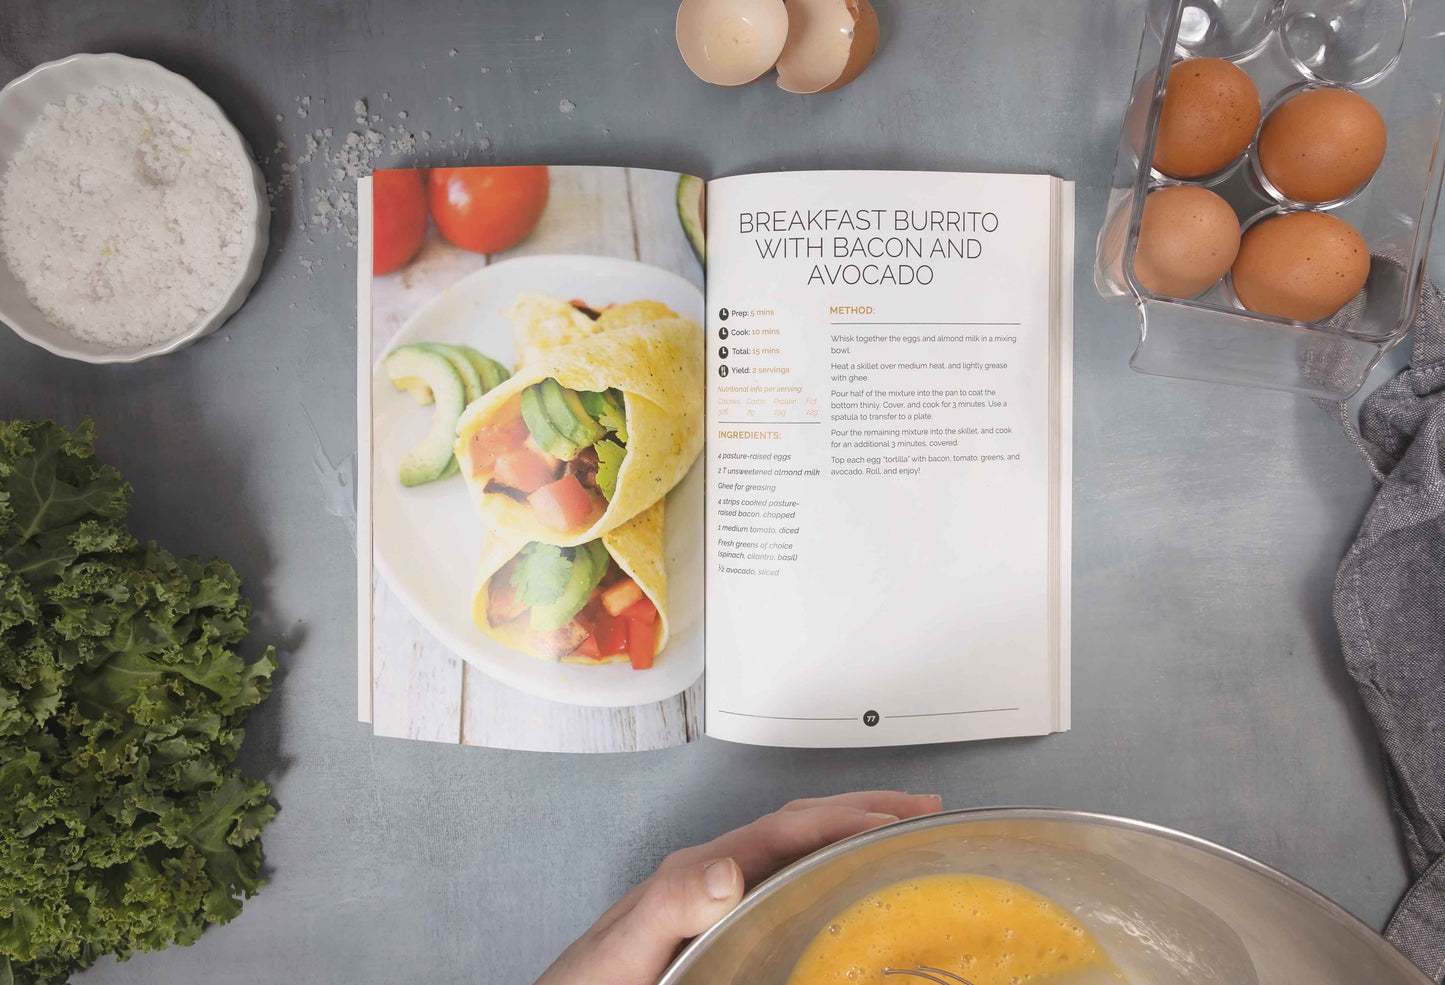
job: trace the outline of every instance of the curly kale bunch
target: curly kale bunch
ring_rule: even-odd
[[[219,560],[178,559],[154,544],[139,544],[123,525],[131,490],[115,469],[95,462],[89,422],[72,433],[50,422],[0,422],[0,985],[51,985],[102,957],[193,943],[207,924],[228,922],[260,885],[261,829],[274,815],[267,784],[242,777],[233,764],[244,734],[240,722],[268,693],[275,664],[272,649],[248,664],[234,650],[246,634],[249,611],[235,570]]]

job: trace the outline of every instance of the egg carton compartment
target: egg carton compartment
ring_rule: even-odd
[[[1140,343],[1129,363],[1135,370],[1158,375],[1267,387],[1339,399],[1356,391],[1380,357],[1406,334],[1416,311],[1430,233],[1440,197],[1445,155],[1436,155],[1445,112],[1445,4],[1380,0],[1158,0],[1149,7],[1129,106],[1124,117],[1109,202],[1098,240],[1095,283],[1104,299],[1134,302],[1140,321]],[[1364,237],[1373,259],[1364,289],[1338,312],[1321,322],[1305,323],[1244,310],[1227,275],[1200,295],[1183,299],[1156,295],[1143,288],[1133,272],[1144,198],[1155,189],[1177,184],[1205,186],[1228,202],[1244,227],[1281,211],[1326,211],[1350,223]],[[1320,87],[1347,88],[1371,101],[1386,123],[1387,143],[1383,161],[1366,185],[1332,202],[1308,203],[1291,200],[1271,184],[1258,163],[1259,135],[1270,113],[1292,95]],[[1176,179],[1141,163],[1153,160],[1165,86],[1172,67],[1191,57],[1222,57],[1245,71],[1258,89],[1262,105],[1260,122],[1246,151],[1217,173],[1194,179]]]

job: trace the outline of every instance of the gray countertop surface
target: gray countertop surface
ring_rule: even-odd
[[[132,526],[177,551],[219,554],[241,569],[257,612],[252,643],[278,642],[283,676],[271,700],[252,717],[243,760],[274,783],[281,812],[264,836],[270,883],[235,922],[190,947],[101,964],[80,981],[247,983],[526,982],[670,850],[715,835],[797,796],[881,786],[942,793],[949,805],[1043,804],[1130,815],[1214,839],[1296,875],[1378,928],[1406,885],[1402,853],[1384,791],[1375,740],[1343,668],[1329,607],[1333,573],[1373,493],[1368,474],[1337,427],[1308,401],[1285,394],[1139,376],[1125,366],[1137,332],[1132,309],[1104,305],[1091,287],[1092,250],[1144,17],[1142,0],[876,0],[885,38],[875,65],[853,86],[815,98],[787,95],[768,82],[729,92],[695,82],[673,47],[671,0],[2,0],[0,80],[75,51],[116,51],[152,59],[190,76],[231,114],[278,187],[268,265],[246,307],[213,337],[174,356],[109,369],[67,362],[0,331],[0,416],[95,418],[102,452],[136,487]],[[702,741],[664,752],[602,756],[531,754],[378,739],[356,721],[353,534],[313,464],[318,453],[338,462],[354,451],[354,253],[344,234],[316,218],[316,192],[347,188],[316,155],[289,183],[282,165],[304,156],[307,131],[332,126],[332,146],[353,129],[357,98],[385,117],[386,149],[373,163],[607,163],[688,170],[710,176],[760,169],[869,167],[1047,171],[1078,182],[1074,508],[1073,731],[1049,738],[867,751],[786,751]],[[409,127],[419,142],[412,154],[391,141]]]

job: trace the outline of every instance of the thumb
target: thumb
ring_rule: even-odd
[[[679,944],[710,929],[740,902],[745,888],[741,869],[732,858],[664,868],[655,874],[632,909],[619,919],[606,933],[599,947],[597,970],[601,972],[595,980],[623,985],[654,985],[678,951]]]

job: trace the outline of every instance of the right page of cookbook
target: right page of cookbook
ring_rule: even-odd
[[[707,184],[707,381],[706,732],[721,739],[779,746],[873,746],[1045,734],[1069,726],[1069,616],[1073,185],[1048,176],[873,171],[776,173],[718,179]]]

